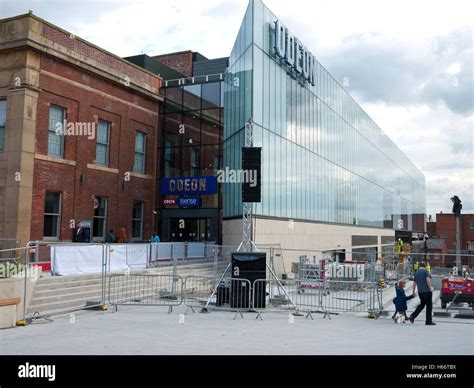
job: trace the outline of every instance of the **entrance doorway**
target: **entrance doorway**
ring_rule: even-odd
[[[172,218],[170,221],[171,232],[170,237],[171,242],[199,242],[214,241],[211,231],[211,218],[205,218],[198,219],[192,218]]]

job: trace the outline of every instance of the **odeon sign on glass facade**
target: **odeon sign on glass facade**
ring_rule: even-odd
[[[277,56],[283,59],[288,67],[294,71],[307,82],[313,86],[315,86],[316,59],[300,41],[298,38],[294,37],[293,33],[288,29],[277,19],[274,23],[274,49]]]

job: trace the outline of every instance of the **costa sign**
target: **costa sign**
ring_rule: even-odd
[[[274,22],[275,35],[274,45],[274,51],[277,56],[283,59],[288,67],[293,70],[308,83],[315,86],[316,59],[302,43],[294,36],[292,32],[288,29],[278,20]]]

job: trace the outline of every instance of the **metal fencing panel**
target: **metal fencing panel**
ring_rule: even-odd
[[[255,280],[252,286],[252,308],[258,313],[256,318],[261,318],[263,312],[289,312],[298,310],[297,304],[295,302],[297,294],[296,292],[296,284],[294,281],[290,282],[285,282],[275,279],[258,279],[260,280]]]
[[[212,295],[218,281],[218,278],[214,277],[188,276],[184,280],[182,290],[183,299],[186,306],[193,309],[196,308],[204,308],[208,302]]]
[[[381,310],[382,306],[378,304],[379,299],[378,294],[380,291],[380,286],[374,282],[362,282],[340,281],[328,280],[325,289],[325,294],[321,296],[321,308],[326,311],[333,312],[364,312],[371,311],[375,309]]]
[[[176,306],[181,305],[183,300],[182,285],[182,278],[169,275],[139,274],[114,274],[109,277],[107,302],[112,306],[123,305],[163,306]]]
[[[16,261],[20,259],[22,255],[21,256],[22,251],[19,246],[20,241],[15,239],[8,239],[2,238],[0,241],[0,262],[5,261],[3,262],[12,261]]]
[[[183,297],[185,305],[193,310],[196,308],[226,310],[234,311],[242,316],[242,311],[247,311],[252,308],[253,302],[252,288],[249,280],[221,277],[222,278],[210,277],[189,276],[185,278],[183,285]]]

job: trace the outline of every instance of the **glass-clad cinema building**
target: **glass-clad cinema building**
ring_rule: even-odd
[[[254,205],[254,239],[257,244],[280,244],[286,248],[344,249],[353,250],[370,247],[380,250],[394,240],[395,229],[412,231],[414,215],[425,215],[425,177],[415,166],[369,117],[347,92],[314,57],[304,45],[304,36],[300,40],[292,34],[290,29],[259,0],[251,0],[230,57],[224,88],[224,166],[235,169],[241,168],[241,148],[244,144],[245,125],[251,117],[253,124],[253,146],[262,148],[262,202]],[[223,233],[225,245],[234,245],[242,239],[242,221],[241,186],[237,184],[225,184],[223,192]]]

